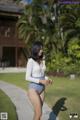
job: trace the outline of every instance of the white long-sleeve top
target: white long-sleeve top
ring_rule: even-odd
[[[45,69],[46,71],[45,61],[42,61],[40,64],[31,58],[29,58],[27,63],[26,72],[26,80],[29,81],[37,83],[39,83],[40,78],[44,78],[44,79],[48,77],[45,77]]]

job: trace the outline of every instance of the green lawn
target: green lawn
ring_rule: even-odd
[[[45,98],[47,103],[48,103],[48,104],[53,110],[56,115],[59,116],[59,120],[69,120],[69,114],[72,113],[77,113],[80,117],[80,92],[79,94],[80,88],[80,78],[76,78],[75,80],[70,80],[68,77],[64,78],[59,78],[55,77],[51,79],[55,80],[54,81],[52,85],[47,87],[46,92]],[[15,73],[11,73],[9,74],[0,74],[0,80],[5,80],[3,81],[9,82],[18,86],[26,90],[27,90],[28,82],[25,81],[25,73],[19,73],[13,74]],[[78,120],[80,119],[75,119]]]
[[[72,113],[77,113],[80,117],[80,91],[79,93],[80,89],[80,78],[74,79],[76,80],[71,80],[68,78],[55,78],[57,77],[53,78],[54,80],[54,81],[53,85],[47,88],[46,93],[46,100],[47,102],[53,110],[58,117],[59,115],[60,120],[69,120],[69,114]],[[78,120],[80,119],[75,119]]]
[[[1,90],[0,91],[0,113],[3,112],[7,112],[8,114],[8,120],[17,120],[16,108],[15,107],[9,97]]]

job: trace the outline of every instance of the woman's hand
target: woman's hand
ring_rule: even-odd
[[[52,84],[52,80],[40,80],[39,83],[46,85]]]
[[[52,84],[53,82],[50,78],[49,82],[51,83],[48,84]]]

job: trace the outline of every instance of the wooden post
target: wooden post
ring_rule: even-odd
[[[17,68],[18,66],[18,61],[17,56],[18,58],[17,51],[18,53],[18,48],[16,46],[15,51],[15,60],[16,64],[15,62],[16,66]]]

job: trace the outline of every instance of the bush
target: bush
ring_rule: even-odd
[[[73,74],[80,75],[80,66],[79,68],[80,64],[79,61],[76,63],[72,63],[69,58],[64,58],[66,57],[62,58],[61,61],[59,58],[58,62],[57,62],[53,60],[52,60],[51,64],[49,61],[47,64],[47,72],[52,75],[55,76],[55,75],[60,76],[65,75],[65,76],[68,75]],[[62,75],[60,75],[60,74],[61,74]]]

